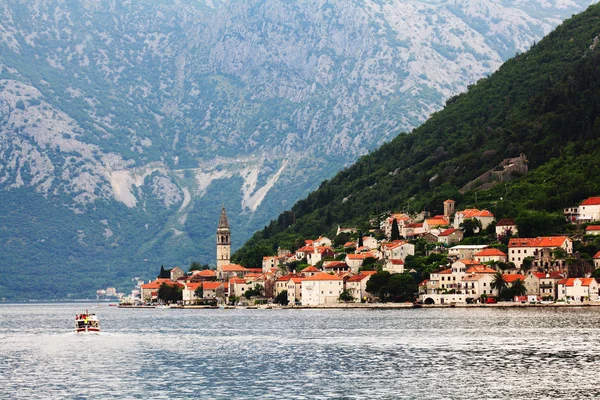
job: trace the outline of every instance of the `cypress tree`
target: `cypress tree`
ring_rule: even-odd
[[[397,220],[394,218],[392,223],[391,232],[391,239],[392,241],[396,240],[400,240],[400,234]]]

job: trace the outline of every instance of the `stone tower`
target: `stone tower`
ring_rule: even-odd
[[[455,201],[450,199],[446,200],[443,204],[444,206],[444,215],[445,217],[449,217],[455,213]]]
[[[216,263],[217,267],[217,275],[218,277],[222,276],[222,266],[230,264],[230,251],[231,247],[230,234],[230,229],[224,205],[222,208],[218,226],[217,231],[217,250],[216,248],[217,259]]]

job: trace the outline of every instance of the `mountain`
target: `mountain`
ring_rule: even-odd
[[[72,3],[56,0],[22,1],[0,2],[0,241],[4,253],[0,266],[0,297],[90,296],[98,287],[124,287],[134,274],[149,278],[161,264],[186,266],[192,260],[212,262],[215,250],[214,232],[221,204],[225,204],[234,230],[233,245],[238,247],[259,227],[317,187],[320,182],[404,130],[412,129],[441,107],[445,99],[498,68],[506,58],[524,50],[568,16],[592,3],[584,0],[378,1],[332,1],[288,2],[271,0],[211,1],[84,1]]]
[[[252,237],[234,256],[249,266],[259,263],[260,256],[274,252],[277,247],[294,248],[300,239],[315,237],[322,234],[334,235],[338,224],[345,226],[352,225],[368,229],[371,220],[391,211],[427,211],[433,214],[443,214],[443,201],[449,198],[456,199],[458,210],[475,206],[492,210],[497,218],[516,217],[531,227],[523,234],[548,234],[565,228],[562,208],[575,205],[584,198],[600,193],[600,92],[600,5],[593,5],[587,11],[568,20],[528,51],[509,60],[492,75],[471,86],[467,92],[450,98],[442,111],[435,113],[422,125],[409,134],[402,134],[336,175]],[[528,173],[520,172],[510,180],[490,188],[479,184],[478,177],[497,166],[506,158],[518,157],[523,153],[528,161]]]

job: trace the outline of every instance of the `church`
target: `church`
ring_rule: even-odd
[[[217,229],[217,244],[216,255],[217,277],[220,278],[223,276],[223,266],[230,265],[231,244],[230,229],[225,208],[223,205]]]

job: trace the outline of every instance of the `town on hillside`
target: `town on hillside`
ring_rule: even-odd
[[[262,268],[248,268],[231,262],[231,231],[224,206],[221,211],[216,234],[217,257],[215,269],[195,263],[187,272],[178,267],[166,270],[162,267],[157,279],[139,286],[125,302],[232,305],[278,304],[292,306],[328,306],[345,303],[404,302],[428,305],[487,304],[505,301],[524,303],[583,303],[599,301],[600,241],[600,226],[593,223],[600,220],[600,197],[589,197],[578,206],[565,209],[563,214],[570,225],[569,233],[538,237],[521,237],[514,219],[496,219],[490,211],[473,208],[456,210],[454,200],[444,201],[444,214],[430,217],[425,214],[392,213],[381,220],[378,226],[365,233],[349,227],[339,227],[333,240],[323,236],[304,240],[303,246],[292,250],[278,248],[277,253],[262,257]]]

